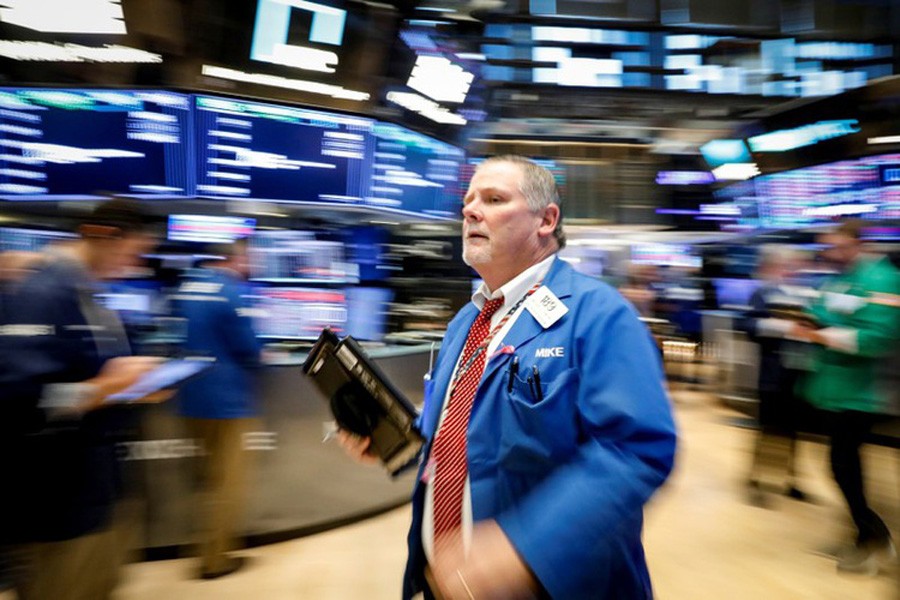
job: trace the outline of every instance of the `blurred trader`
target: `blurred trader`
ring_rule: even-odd
[[[187,325],[185,349],[188,353],[215,357],[216,363],[204,376],[187,382],[181,387],[179,408],[193,438],[201,440],[206,453],[201,457],[204,492],[200,577],[206,579],[217,578],[233,572],[242,566],[244,558],[227,555],[235,545],[236,532],[241,523],[246,487],[247,459],[243,439],[258,413],[253,390],[253,370],[259,366],[261,348],[243,304],[245,281],[249,273],[247,239],[240,239],[231,244],[224,244],[213,249],[214,254],[224,256],[224,260],[194,271],[181,285],[175,298]]]
[[[0,389],[4,390],[0,410],[0,461],[6,509],[0,514],[0,535],[19,547],[25,564],[15,583],[21,599],[92,599],[109,597],[126,554],[120,523],[114,516],[121,491],[115,444],[130,422],[127,409],[112,405],[108,397],[128,387],[157,364],[156,358],[127,356],[129,349],[119,317],[95,301],[99,280],[118,277],[155,243],[144,231],[142,217],[133,201],[114,199],[99,205],[80,227],[80,239],[50,248],[34,273],[25,276],[7,298],[0,334]]]
[[[558,196],[552,174],[520,156],[490,158],[478,167],[463,203],[463,258],[485,282],[449,325],[433,374],[434,390],[420,417],[420,427],[428,439],[415,488],[404,596],[470,600],[532,598],[651,598],[652,592],[641,541],[643,505],[666,478],[672,466],[675,448],[675,431],[658,355],[648,332],[629,303],[604,283],[578,273],[555,255],[564,244]],[[365,459],[369,440],[342,433],[342,445],[352,454]]]
[[[811,288],[799,286],[793,281],[804,257],[799,250],[778,245],[766,245],[761,248],[756,273],[763,283],[750,298],[750,309],[739,325],[759,347],[760,357],[758,380],[759,416],[760,431],[756,439],[748,483],[751,501],[757,504],[764,503],[759,479],[767,467],[778,468],[787,473],[785,492],[788,496],[798,499],[805,499],[805,494],[797,487],[796,466],[797,433],[804,403],[795,389],[806,355],[805,344],[787,339],[793,327],[795,314],[798,319],[810,299]]]
[[[843,571],[876,573],[882,557],[896,555],[889,530],[881,518],[869,507],[865,495],[860,449],[883,407],[883,400],[878,387],[878,366],[896,347],[900,334],[900,274],[886,258],[869,255],[863,252],[860,221],[847,221],[819,239],[825,246],[823,257],[840,271],[821,286],[821,296],[809,309],[819,328],[797,324],[793,332],[796,336],[819,345],[812,371],[805,385],[805,394],[813,404],[829,413],[830,452],[833,475],[844,496],[858,532],[854,546],[838,556],[838,569]]]

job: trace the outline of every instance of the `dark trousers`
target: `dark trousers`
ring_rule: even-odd
[[[890,537],[890,532],[883,521],[868,505],[865,495],[860,449],[877,418],[876,414],[854,411],[843,411],[831,414],[830,431],[830,452],[833,475],[848,505],[853,520],[858,530],[857,544],[861,546],[886,542]]]

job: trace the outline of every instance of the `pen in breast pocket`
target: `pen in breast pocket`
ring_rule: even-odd
[[[517,374],[519,365],[519,361],[518,356],[514,357],[514,358],[510,367],[509,374],[508,386],[507,390],[509,394],[512,391],[514,380]]]
[[[543,400],[542,388],[541,387],[539,371],[535,364],[532,369],[533,375],[536,391],[536,395],[538,402]]]

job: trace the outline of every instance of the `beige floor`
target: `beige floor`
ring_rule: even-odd
[[[836,488],[828,477],[824,448],[814,443],[802,443],[801,460],[805,488],[817,497],[814,505],[776,496],[767,510],[743,502],[741,485],[753,432],[727,423],[733,414],[715,406],[708,396],[680,392],[676,401],[681,444],[676,471],[667,485],[648,506],[645,533],[646,551],[659,600],[795,600],[892,600],[899,598],[896,573],[873,578],[836,574],[833,561],[814,553],[847,535],[849,531]],[[248,568],[221,580],[205,582],[190,579],[193,565],[189,560],[162,561],[128,566],[118,600],[306,599],[317,600],[397,600],[405,550],[405,535],[411,513],[405,507],[362,523],[314,536],[244,552],[253,560]],[[884,448],[867,448],[871,501],[895,532],[900,531],[898,508],[900,455]]]

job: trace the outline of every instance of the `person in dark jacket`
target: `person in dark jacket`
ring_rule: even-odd
[[[0,525],[1,542],[17,546],[25,563],[14,584],[23,600],[64,598],[73,600],[107,598],[112,593],[124,555],[114,517],[121,490],[115,443],[129,421],[127,408],[111,404],[109,397],[127,388],[158,363],[155,358],[128,356],[130,352],[119,318],[96,301],[98,281],[118,277],[155,243],[144,230],[144,219],[133,200],[114,199],[99,205],[80,227],[80,239],[55,246],[6,294],[0,336],[0,464],[6,504]]]
[[[788,496],[798,499],[805,499],[806,495],[797,485],[796,459],[797,435],[804,404],[796,389],[806,351],[805,344],[788,339],[794,323],[790,316],[795,313],[799,316],[810,300],[812,289],[792,283],[793,275],[798,269],[803,259],[802,253],[796,249],[773,245],[762,246],[757,268],[757,275],[763,282],[750,298],[751,307],[741,322],[741,327],[759,347],[759,373],[757,382],[759,406],[759,433],[756,439],[748,484],[751,501],[756,504],[764,503],[760,482],[764,469],[778,469],[786,474],[784,491]]]
[[[247,459],[242,437],[249,430],[258,412],[255,400],[253,371],[260,365],[261,348],[244,305],[245,282],[249,271],[246,239],[240,239],[231,244],[218,247],[213,252],[226,258],[209,266],[195,271],[181,285],[175,297],[182,314],[187,319],[186,351],[216,358],[215,365],[204,376],[188,382],[179,391],[179,409],[193,437],[201,441],[205,450],[202,460],[202,476],[206,489],[206,496],[200,577],[206,579],[217,578],[233,572],[242,566],[244,559],[227,554],[233,549],[243,507],[247,472]]]

